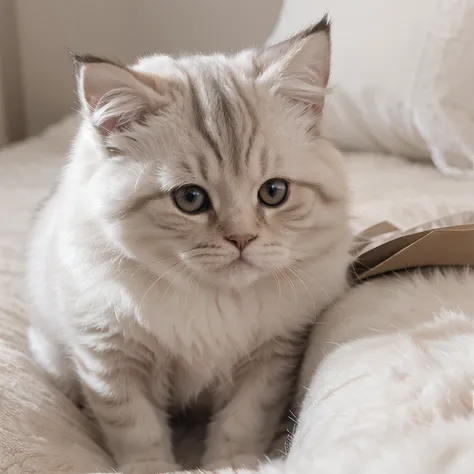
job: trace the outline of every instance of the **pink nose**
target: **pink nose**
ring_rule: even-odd
[[[252,241],[256,239],[257,237],[256,235],[246,234],[242,235],[232,235],[224,238],[228,241],[234,245],[241,251]]]

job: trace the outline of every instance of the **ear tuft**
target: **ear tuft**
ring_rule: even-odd
[[[269,47],[260,54],[260,80],[267,83],[270,88],[276,92],[292,99],[306,103],[322,106],[324,99],[329,78],[331,49],[330,34],[330,23],[326,15],[322,20],[284,41]]]
[[[302,39],[316,33],[323,32],[327,34],[330,38],[331,28],[331,23],[327,14],[317,23],[312,25],[311,25],[304,30],[299,33]]]
[[[91,55],[79,55],[71,53],[77,71],[78,85],[78,93],[83,112],[90,120],[101,136],[105,137],[130,125],[141,120],[147,114],[152,112],[167,103],[166,86],[160,78],[130,69],[117,62]]]
[[[125,69],[127,67],[118,61],[114,61],[110,59],[103,57],[97,56],[90,54],[85,54],[81,55],[70,50],[68,50],[72,60],[74,67],[79,71],[82,66],[86,64],[101,63],[105,63],[113,65]]]

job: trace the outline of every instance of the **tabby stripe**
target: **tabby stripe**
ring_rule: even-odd
[[[210,132],[206,127],[205,114],[199,96],[196,85],[190,76],[188,74],[188,79],[191,96],[193,112],[194,117],[197,129],[203,138],[208,144],[213,151],[215,156],[220,164],[223,162],[223,158],[219,150],[219,148],[216,142],[213,138]]]
[[[209,165],[207,160],[205,156],[201,153],[199,153],[196,157],[198,162],[199,170],[202,176],[203,180],[207,181],[209,177]]]
[[[245,165],[248,166],[251,152],[257,131],[258,127],[258,123],[257,116],[253,107],[248,100],[245,93],[242,89],[237,79],[231,72],[230,76],[235,90],[238,94],[239,97],[245,106],[247,114],[250,118],[251,125],[249,134],[247,140],[247,145],[245,155]]]
[[[215,101],[216,111],[217,125],[220,131],[221,136],[226,137],[228,141],[228,145],[232,152],[231,159],[235,171],[238,172],[239,168],[239,164],[241,143],[241,137],[238,136],[238,124],[235,119],[234,106],[235,100],[229,97],[225,90],[224,78],[218,79],[211,75],[208,80],[209,85],[213,86],[214,92],[212,97]]]

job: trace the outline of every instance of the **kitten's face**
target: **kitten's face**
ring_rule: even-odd
[[[273,92],[264,81],[257,80],[249,54],[229,60],[221,57],[187,59],[176,63],[167,58],[148,58],[136,68],[142,71],[167,70],[174,81],[172,98],[166,106],[125,130],[107,135],[106,144],[113,156],[102,161],[90,183],[96,211],[113,243],[160,276],[166,273],[176,279],[194,279],[218,285],[239,286],[288,270],[304,260],[317,258],[346,236],[346,194],[339,154],[315,133],[317,119],[315,110]]]

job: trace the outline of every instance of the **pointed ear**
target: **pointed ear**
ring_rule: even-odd
[[[169,87],[164,79],[136,71],[111,61],[93,56],[79,56],[73,54],[73,59],[77,69],[78,93],[83,113],[88,117],[101,136],[105,137],[143,119],[145,115],[169,103]]]
[[[320,22],[280,43],[269,47],[260,54],[258,63],[260,71],[259,80],[267,83],[272,90],[295,100],[315,105],[322,106],[329,78],[331,49],[330,38],[330,24],[326,16]]]

